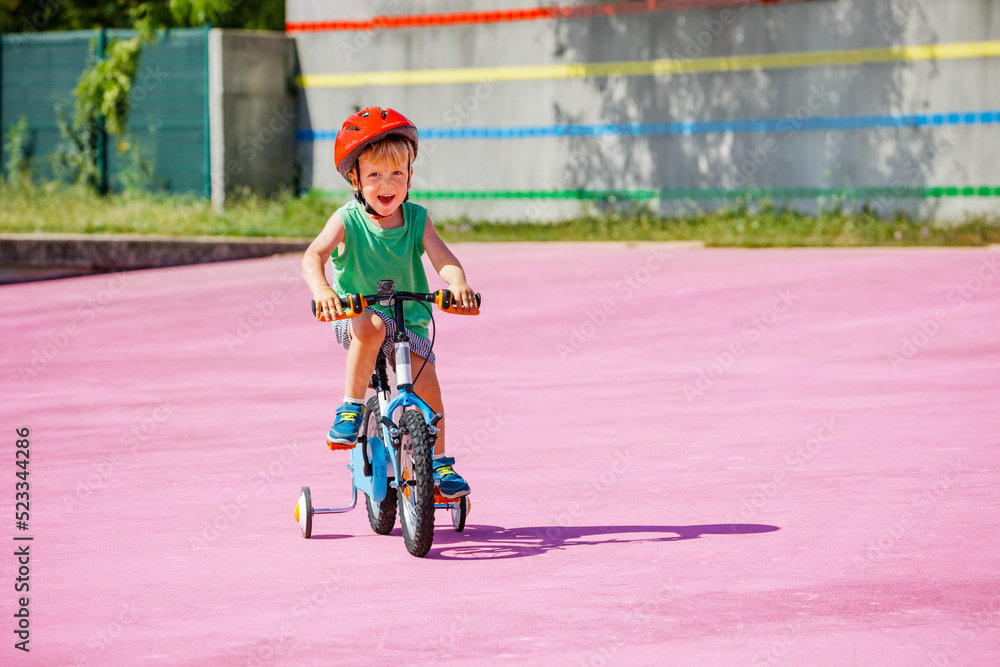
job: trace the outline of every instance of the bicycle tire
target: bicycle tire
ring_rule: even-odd
[[[303,537],[307,539],[311,538],[313,509],[311,501],[311,493],[309,487],[305,486],[301,488],[300,495],[295,507],[295,518],[300,527]]]
[[[417,410],[406,410],[400,418],[401,444],[399,453],[401,464],[401,479],[397,495],[401,527],[406,549],[412,556],[421,557],[428,553],[433,541],[435,500],[430,437],[423,415]]]
[[[460,533],[464,531],[468,514],[470,507],[470,500],[468,495],[462,497],[452,504],[450,511],[455,531]]]
[[[397,511],[397,490],[388,485],[385,497],[382,501],[377,503],[369,496],[365,494],[367,512],[370,525],[375,533],[383,535],[389,534],[395,526]],[[377,395],[368,400],[362,423],[362,435],[367,438],[374,434],[380,434],[380,425],[381,414]],[[393,479],[390,473],[389,480]],[[391,468],[387,472],[391,473]]]

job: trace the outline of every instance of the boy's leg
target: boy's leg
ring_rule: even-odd
[[[434,450],[434,479],[438,492],[446,498],[453,499],[468,495],[470,491],[469,485],[452,467],[455,462],[454,457],[445,457],[445,442],[444,417],[436,424],[439,431]],[[444,413],[440,387],[434,365],[429,362],[424,366],[424,358],[417,354],[411,352],[411,365],[415,374],[423,367],[419,378],[414,384],[414,390],[428,405],[432,410],[443,415]]]
[[[351,338],[345,372],[345,401],[337,410],[335,421],[327,436],[327,441],[329,449],[350,449],[355,446],[360,428],[364,408],[363,401],[371,374],[374,370],[376,359],[385,335],[385,323],[375,314],[364,314],[350,321]],[[346,400],[349,396],[352,400]]]
[[[351,320],[351,343],[348,352],[345,370],[345,395],[361,398],[365,395],[369,381],[374,370],[377,357],[385,337],[385,324],[379,316],[369,313],[365,313]]]
[[[435,412],[444,415],[443,404],[439,382],[434,365],[429,362],[424,365],[424,358],[411,351],[411,366],[413,374],[420,372],[420,376],[414,384],[414,390],[428,405]],[[434,451],[434,455],[443,455],[445,451],[445,416],[437,423],[438,433]],[[422,373],[420,370],[423,365]]]

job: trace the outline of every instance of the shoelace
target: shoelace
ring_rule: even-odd
[[[358,414],[350,412],[342,412],[338,421],[338,423],[349,421],[353,423],[356,423],[359,416]]]
[[[446,475],[457,475],[450,465],[445,465],[436,469],[435,471],[440,477],[444,477]]]

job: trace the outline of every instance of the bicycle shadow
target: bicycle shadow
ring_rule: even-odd
[[[582,547],[597,547],[610,544],[627,544],[649,542],[669,542],[700,538],[705,535],[742,535],[780,531],[778,526],[759,524],[709,524],[684,526],[645,526],[637,525],[615,526],[553,526],[508,528],[486,525],[467,525],[464,533],[436,531],[434,547],[426,557],[433,559],[501,559],[537,556],[551,551]],[[604,537],[609,539],[584,539],[589,537]],[[645,533],[651,537],[633,537]]]

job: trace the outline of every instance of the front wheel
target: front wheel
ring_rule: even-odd
[[[371,497],[365,494],[369,522],[372,529],[375,533],[384,535],[390,533],[394,529],[397,511],[397,494],[394,488],[387,486],[385,498],[380,502],[373,501]],[[378,396],[373,396],[368,401],[362,423],[361,437],[359,437],[359,443],[373,437],[379,437],[381,433],[380,421],[381,417]]]
[[[426,555],[432,545],[433,537],[435,506],[431,440],[423,415],[417,410],[406,410],[400,418],[401,445],[399,453],[402,478],[399,482],[397,493],[400,519],[405,545],[410,554],[419,557]]]

